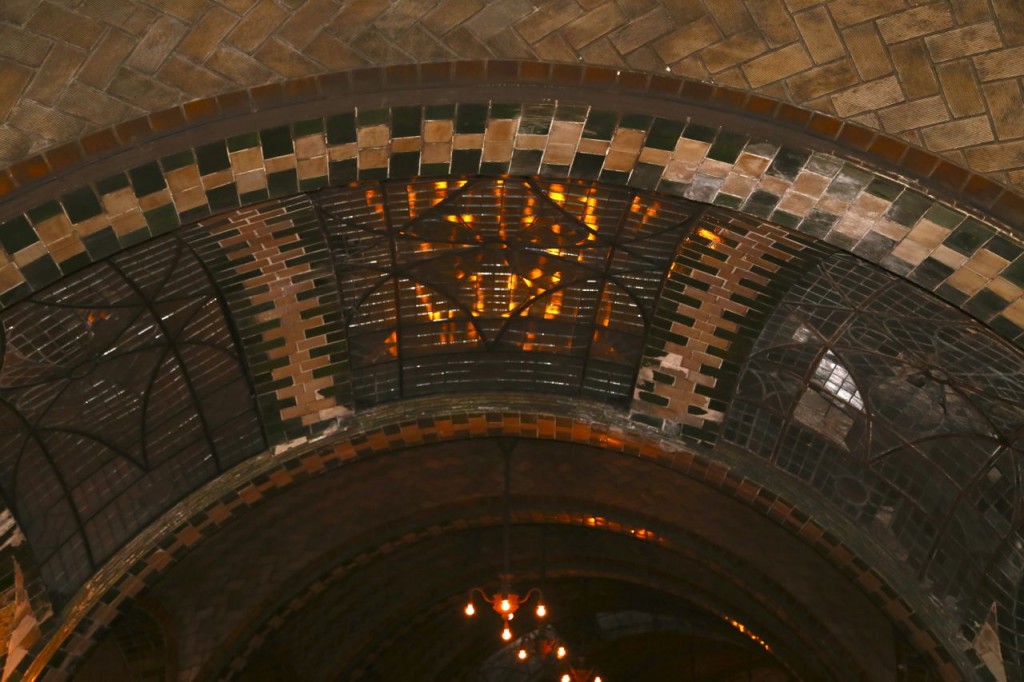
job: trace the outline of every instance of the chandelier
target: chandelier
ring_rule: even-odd
[[[509,539],[510,531],[510,458],[511,448],[502,442],[501,448],[504,455],[504,491],[503,500],[504,506],[503,529],[503,569],[499,576],[499,590],[489,595],[479,587],[471,589],[468,602],[464,610],[465,616],[473,617],[477,611],[474,602],[474,594],[490,606],[502,619],[503,628],[501,634],[501,639],[509,643],[513,638],[510,625],[520,607],[536,597],[536,604],[534,611],[536,617],[542,619],[547,617],[548,611],[539,588],[532,588],[521,596],[512,590],[512,577],[510,569]]]
[[[603,678],[598,674],[593,666],[589,666],[581,661],[577,661],[576,665],[571,665],[568,671],[561,676],[560,682],[603,682]]]
[[[549,625],[528,634],[521,639],[516,655],[518,660],[523,661],[533,658],[563,660],[569,653],[565,645],[558,637]]]

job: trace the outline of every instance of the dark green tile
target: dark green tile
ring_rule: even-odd
[[[645,146],[658,149],[673,151],[678,141],[685,125],[678,121],[658,118],[653,121],[645,142]]]
[[[239,206],[239,198],[235,183],[229,183],[229,184],[209,190],[205,193],[210,207],[213,212],[225,211],[231,208],[235,208]]]
[[[604,157],[590,154],[577,153],[574,158],[570,171],[570,176],[588,180],[596,180],[604,163]]]
[[[686,138],[709,143],[713,143],[717,135],[718,129],[691,122],[687,125],[682,134]]]
[[[910,274],[909,279],[931,290],[935,289],[938,285],[947,279],[952,274],[953,269],[933,258],[929,257],[915,268]]]
[[[78,223],[100,214],[103,210],[98,198],[90,188],[86,187],[67,193],[61,197],[61,202],[68,217],[72,223]],[[160,178],[162,182],[162,174]]]
[[[419,173],[420,152],[404,152],[392,154],[390,160],[391,177],[412,177]]]
[[[443,163],[435,163],[433,164],[422,164],[420,171],[421,176],[428,176],[433,177],[446,175],[450,174],[450,168],[449,164]]]
[[[268,191],[271,197],[292,194],[298,192],[297,179],[297,173],[295,169],[288,169],[272,173],[267,175]]]
[[[906,190],[898,197],[886,213],[886,217],[896,223],[909,227],[913,226],[933,204],[933,200],[917,192]]]
[[[603,170],[599,178],[601,182],[618,185],[625,185],[628,181],[630,173],[624,171],[606,170]]]
[[[291,132],[288,126],[275,127],[277,128],[265,129],[260,131],[260,140],[262,149],[263,157],[267,159],[274,158],[287,155],[293,153],[293,141],[291,136]]]
[[[420,106],[409,106],[407,107],[397,107],[392,110],[392,134],[394,138],[420,136],[422,128],[422,111]]]
[[[826,190],[827,195],[847,201],[853,201],[874,177],[872,174],[847,164],[834,178]]]
[[[965,311],[983,321],[986,321],[997,314],[1002,312],[1006,307],[1007,301],[988,289],[982,289],[976,293],[973,297],[962,306]]]
[[[152,238],[152,234],[149,231],[148,227],[143,227],[123,235],[118,238],[122,249],[136,245]],[[62,262],[61,267],[62,271],[64,270],[64,266]]]
[[[196,158],[200,175],[205,175],[231,168],[227,147],[224,141],[219,141],[211,144],[201,146],[196,148]]]
[[[144,212],[144,216],[149,227],[154,236],[174,230],[180,225],[178,214],[172,205],[166,205]]]
[[[20,268],[21,273],[29,284],[34,290],[38,290],[55,281],[61,277],[61,271],[48,253],[33,261],[25,265]]]
[[[251,203],[255,203],[269,199],[269,192],[265,189],[240,194],[240,202],[243,206]]]
[[[955,306],[959,307],[963,305],[971,296],[958,290],[947,282],[944,282],[934,291],[939,297]]]
[[[744,205],[744,211],[760,217],[767,218],[782,198],[780,196],[764,190],[755,190],[749,197]]]
[[[32,223],[37,225],[42,222],[58,215],[62,213],[62,208],[60,204],[55,201],[49,201],[28,211],[27,214]]]
[[[635,114],[624,114],[621,119],[619,125],[620,128],[639,130],[647,130],[653,121],[653,117]]]
[[[778,152],[767,170],[767,174],[789,180],[794,180],[807,162],[810,156],[810,152],[804,149],[794,148],[783,146]]]
[[[884,236],[878,233],[869,231],[861,239],[854,248],[854,253],[872,262],[877,262],[890,253],[895,246],[895,241]]]
[[[583,133],[584,138],[610,141],[615,131],[618,118],[616,112],[592,109],[587,118]]]
[[[534,105],[526,105],[524,108],[522,118],[520,122],[519,133],[524,134],[548,134],[554,113],[554,104],[536,104]]]
[[[950,229],[954,228],[964,220],[965,216],[962,214],[940,205],[936,204],[925,212],[924,219],[928,220],[943,227]]]
[[[993,253],[1006,260],[1011,262],[1021,255],[1024,251],[1021,247],[1000,236],[994,236],[985,247],[985,248]]]
[[[115,253],[122,248],[116,234],[110,226],[86,236],[82,237],[82,242],[92,260],[99,260]]]
[[[179,153],[163,157],[161,160],[161,165],[164,171],[168,172],[194,164],[195,160],[191,150],[187,150]]]
[[[543,150],[536,150],[516,149],[513,153],[509,172],[514,175],[535,175],[538,171],[543,155]]]
[[[749,138],[745,135],[723,131],[717,137],[714,143],[708,151],[708,157],[720,161],[727,163],[735,163],[741,153],[748,142]]]
[[[87,252],[83,252],[74,255],[58,264],[63,275],[68,275],[78,271],[89,265],[92,262]]]
[[[370,181],[383,180],[387,179],[388,174],[386,168],[369,168],[367,169],[359,169],[359,181]]]
[[[227,146],[229,151],[239,151],[260,146],[260,138],[258,132],[249,132],[226,138]]]
[[[458,104],[455,122],[455,132],[462,134],[474,134],[483,133],[485,130],[488,108],[486,104]]]
[[[300,137],[324,132],[324,119],[320,118],[314,118],[296,122],[293,127],[295,137]]]
[[[355,158],[336,161],[329,162],[329,174],[332,185],[343,185],[357,180],[358,176],[357,167],[357,160]]]
[[[455,112],[456,108],[454,104],[443,104],[441,105],[431,105],[426,107],[425,114],[425,118],[428,120],[453,120],[455,116]]]
[[[770,215],[769,220],[774,223],[784,227],[793,229],[801,222],[802,218],[799,216],[780,210],[774,210]]]
[[[299,188],[301,192],[313,191],[327,187],[329,183],[327,176],[318,176],[318,177],[302,179],[299,182]]]
[[[951,232],[943,243],[948,247],[964,255],[971,256],[994,235],[994,230],[973,218],[968,218]]]
[[[880,177],[876,177],[866,186],[866,191],[872,195],[890,201],[895,200],[906,187],[896,182]]]
[[[482,162],[480,166],[480,174],[485,175],[503,175],[508,173],[509,163],[508,162],[497,162]]]
[[[743,203],[743,198],[723,193],[720,192],[714,199],[714,205],[725,207],[731,209],[738,209]]]
[[[559,103],[556,108],[554,116],[555,120],[570,122],[585,122],[589,108],[587,105],[575,105]]]
[[[492,103],[491,108],[490,115],[492,119],[512,119],[516,118],[520,115],[522,107],[518,104],[500,103]]]
[[[129,187],[130,185],[127,175],[122,172],[104,179],[97,183],[97,191],[102,195],[109,194],[125,188]]]
[[[28,221],[24,216],[19,216],[1,225],[0,226],[0,243],[9,254],[14,254],[22,249],[35,243],[39,240],[34,230]]]
[[[804,219],[799,225],[798,230],[803,233],[822,238],[827,234],[838,221],[839,217],[835,215],[815,209],[813,209]]]
[[[329,117],[326,121],[327,127],[327,139],[329,144],[336,145],[351,143],[356,142],[357,138],[354,113],[350,112]]]
[[[385,108],[367,109],[359,108],[356,113],[358,127],[363,127],[381,125],[387,125],[389,117],[389,110]]]
[[[479,172],[481,156],[481,150],[476,150],[469,149],[465,150],[453,150],[452,157],[451,172],[457,174],[476,174]]]
[[[129,175],[136,196],[140,198],[164,189],[166,185],[162,171],[155,162],[152,162],[136,168],[129,171]]]
[[[655,189],[664,171],[664,167],[646,163],[638,162],[630,175],[628,182],[629,186],[647,189]]]
[[[1005,278],[1020,287],[1024,287],[1024,256],[1020,256],[1003,270],[1001,276]]]

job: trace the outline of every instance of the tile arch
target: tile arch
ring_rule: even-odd
[[[871,557],[880,550],[867,538],[839,537],[829,530],[831,511],[801,496],[783,481],[768,479],[757,463],[739,456],[723,461],[699,445],[690,447],[624,420],[620,415],[601,406],[577,403],[578,412],[566,417],[562,408],[538,412],[536,396],[503,401],[481,397],[429,402],[435,415],[424,419],[428,402],[412,401],[366,412],[362,428],[353,429],[330,444],[317,444],[276,455],[270,452],[238,466],[230,477],[224,477],[189,498],[133,542],[93,578],[63,612],[63,622],[52,624],[20,670],[28,679],[68,675],[117,614],[185,556],[234,517],[311,478],[362,459],[417,445],[504,436],[577,443],[648,460],[721,492],[760,513],[804,543],[867,593],[868,597],[918,649],[941,679],[958,680],[966,666],[955,640],[950,640],[942,617],[922,594],[919,599],[903,593],[911,588],[901,581],[890,583],[886,577],[885,561]],[[489,409],[479,410],[480,403],[490,403]]]

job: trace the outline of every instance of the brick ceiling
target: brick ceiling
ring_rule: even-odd
[[[1024,123],[1020,76],[1024,76],[1024,9],[1017,0],[940,0],[932,3],[903,0],[694,0],[663,2],[656,0],[400,0],[396,2],[320,0],[154,0],[126,3],[109,0],[6,0],[0,8],[0,167],[105,126],[194,99],[279,80],[367,65],[473,58],[509,58],[581,63],[674,74],[764,94],[900,136],[1003,183],[1024,189]]]

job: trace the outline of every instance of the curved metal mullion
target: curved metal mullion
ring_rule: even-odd
[[[988,471],[1005,451],[1005,445],[997,441],[996,446],[992,453],[982,466],[965,484],[961,485],[960,490],[952,502],[949,509],[943,517],[941,522],[936,528],[935,537],[918,574],[918,579],[924,579],[928,569],[937,552],[940,543],[953,520],[957,510],[973,487]]]
[[[168,339],[168,345],[180,367],[185,384],[194,405],[208,443],[218,474],[224,470],[217,455],[211,428],[204,413],[202,403],[193,383],[186,365],[162,320],[152,306],[152,302],[145,298],[135,282],[127,277],[125,273],[115,263],[111,262],[110,266],[121,275],[128,284],[140,297],[161,330],[164,337]]]
[[[136,302],[129,302],[109,303],[89,305],[79,303],[38,301],[30,301],[37,305],[62,309],[79,310],[101,309],[114,310],[127,309],[140,307],[140,304]],[[182,300],[187,300],[189,296],[182,296],[163,299],[160,299],[159,303],[172,302],[176,302]]]
[[[165,361],[170,350],[166,344],[160,350],[157,361],[154,365],[146,384],[142,398],[142,404],[140,414],[141,456],[147,471],[149,470],[148,444],[148,432],[146,427],[150,398],[161,367]]]
[[[584,279],[566,283],[561,283],[536,295],[529,298],[514,309],[508,312],[508,316],[503,316],[505,321],[499,328],[495,338],[495,344],[500,340],[507,330],[512,320],[520,316],[523,311],[531,307],[542,299],[556,292],[566,290],[581,283],[592,281],[600,281],[595,279]]]
[[[81,437],[85,439],[94,441],[111,451],[117,456],[129,462],[143,473],[147,472],[147,468],[133,457],[106,439],[98,435],[90,433],[78,428],[61,426],[57,427],[45,426],[36,426],[36,430],[43,433],[68,433]]]
[[[205,262],[198,254],[191,244],[182,237],[178,235],[177,240],[192,256],[206,277],[210,290],[210,294],[204,294],[214,300],[220,309],[229,336],[237,353],[232,355],[248,385],[252,399],[252,408],[257,420],[264,445],[270,442],[263,420],[255,400],[257,393],[255,387],[255,380],[245,354],[245,348],[233,317],[216,279]]]
[[[384,217],[392,270],[393,296],[393,303],[395,310],[395,343],[397,367],[398,393],[399,397],[404,397],[404,358],[400,284],[397,272],[398,265],[397,246],[395,238],[395,228],[393,224],[388,202],[387,184],[381,183],[382,204],[384,211]]]
[[[544,201],[552,208],[562,215],[569,221],[584,229],[587,233],[595,236],[598,241],[608,242],[604,245],[609,246],[612,244],[596,230],[587,225],[579,219],[572,215],[561,205],[551,198],[549,194],[538,184],[535,178],[526,178],[525,182],[532,192]]]
[[[13,406],[4,398],[0,398],[7,407],[13,412],[26,428],[27,435],[26,442],[22,447],[22,452],[15,467],[12,489],[13,497],[17,500],[17,478],[24,455],[24,450],[28,440],[33,440],[40,449],[42,455],[49,465],[64,495],[64,499],[67,504],[79,533],[89,561],[91,569],[95,569],[97,564],[93,549],[86,533],[85,526],[81,515],[73,500],[68,482],[56,463],[49,449],[37,432],[36,427],[27,421],[22,413]]]

